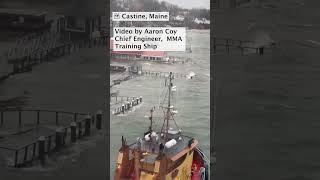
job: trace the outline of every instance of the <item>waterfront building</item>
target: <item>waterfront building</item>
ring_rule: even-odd
[[[13,9],[1,8],[0,11],[0,28],[1,30],[12,31],[33,32],[37,31],[41,31],[50,29],[51,25],[51,21],[47,19],[47,12],[40,10],[31,10]]]

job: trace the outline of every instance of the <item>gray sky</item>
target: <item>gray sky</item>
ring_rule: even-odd
[[[187,9],[196,8],[203,8],[210,9],[210,0],[159,0],[161,1],[165,1],[179,6],[183,8],[189,8]]]

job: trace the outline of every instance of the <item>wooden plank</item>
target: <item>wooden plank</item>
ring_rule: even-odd
[[[198,144],[198,141],[197,140],[193,140],[195,141],[191,144],[190,148],[188,147],[187,147],[174,156],[170,158],[172,161],[176,161],[177,160],[184,155],[195,148]]]

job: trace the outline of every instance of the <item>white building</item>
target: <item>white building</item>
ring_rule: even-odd
[[[174,20],[179,21],[184,21],[185,17],[181,15],[177,15],[179,16],[174,17]]]
[[[202,19],[195,18],[194,21],[196,24],[210,24],[210,20],[208,20],[205,18],[200,18]]]

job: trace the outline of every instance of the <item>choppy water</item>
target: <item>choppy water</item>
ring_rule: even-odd
[[[177,86],[177,92],[175,98],[176,106],[179,112],[175,117],[176,122],[186,135],[197,137],[201,148],[209,158],[210,132],[210,53],[210,33],[206,30],[194,30],[188,32],[188,37],[192,37],[192,53],[187,54],[181,53],[169,53],[173,55],[192,58],[192,63],[169,65],[163,64],[145,63],[142,68],[156,71],[173,72],[186,74],[192,71],[197,74],[197,78],[188,80],[182,79],[176,79],[173,84]],[[113,172],[117,153],[121,145],[121,136],[126,137],[129,143],[135,141],[137,137],[141,137],[148,128],[149,120],[144,116],[149,115],[150,108],[159,104],[159,97],[164,87],[164,79],[158,79],[150,77],[140,77],[122,83],[114,87],[113,91],[119,90],[119,94],[125,96],[143,96],[143,103],[135,108],[134,112],[130,112],[124,115],[115,116],[111,114],[111,120],[110,124],[111,130],[111,149],[110,153],[111,161],[111,172]],[[162,117],[159,108],[155,113],[155,126],[161,128]]]
[[[28,100],[26,103],[26,108],[34,108],[54,110],[61,110],[77,112],[94,112],[98,109],[103,109],[105,100],[104,98],[105,89],[104,85],[105,81],[105,61],[106,57],[104,48],[98,48],[96,49],[84,49],[79,53],[71,54],[71,56],[63,57],[54,61],[42,64],[34,67],[32,72],[18,74],[13,76],[1,83],[0,88],[0,99],[5,100],[13,97],[20,96],[27,92]],[[33,179],[39,179],[44,178],[48,180],[81,179],[88,179],[88,176],[93,179],[101,179],[101,177],[106,177],[107,172],[106,167],[106,151],[107,143],[104,129],[99,132],[95,131],[93,136],[87,138],[80,141],[61,152],[56,155],[53,154],[47,157],[47,163],[45,167],[40,167],[36,161],[34,163],[32,167],[18,169],[7,167],[10,163],[13,154],[5,156],[7,152],[0,151],[0,180]],[[30,118],[28,114],[22,113],[22,122],[28,125],[34,122],[34,119]],[[7,115],[5,115],[7,121],[5,121],[5,128],[9,123],[12,124],[16,121],[9,121]],[[48,120],[43,113],[39,119],[46,121]],[[19,141],[23,144],[28,143]],[[21,158],[24,156],[19,154]]]

